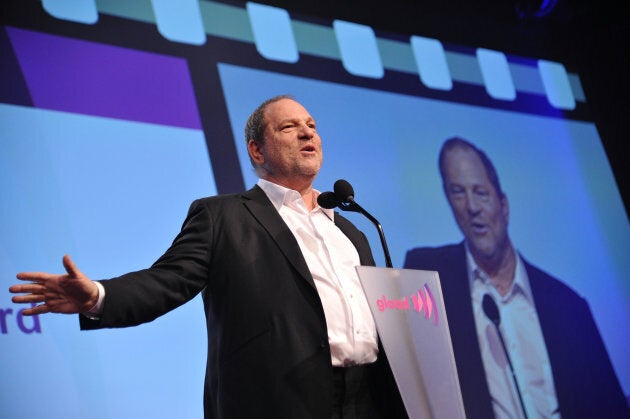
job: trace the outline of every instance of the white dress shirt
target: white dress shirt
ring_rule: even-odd
[[[514,281],[508,292],[503,298],[492,284],[487,274],[477,266],[467,247],[466,250],[468,271],[472,295],[473,308],[478,338],[485,371],[496,419],[511,418],[523,418],[522,411],[507,359],[494,326],[485,315],[482,306],[483,294],[490,294],[497,304],[500,315],[500,329],[515,371],[528,419],[547,418],[560,418],[551,367],[524,264],[515,250],[516,265]]]
[[[358,252],[349,239],[333,222],[334,211],[317,206],[309,212],[301,196],[298,192],[261,179],[258,184],[269,198],[295,237],[312,275],[325,313],[333,366],[349,366],[374,362],[377,356],[377,337],[375,324],[356,272],[355,267],[360,264]]]

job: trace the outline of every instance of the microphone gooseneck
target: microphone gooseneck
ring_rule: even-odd
[[[490,294],[485,293],[483,297],[482,304],[483,311],[486,316],[494,325],[498,335],[502,347],[507,360],[520,404],[524,418],[528,419],[527,413],[525,407],[518,382],[516,378],[515,371],[501,332],[499,327],[501,322],[500,313],[497,304]]]
[[[391,268],[393,267],[385,238],[381,224],[370,214],[354,201],[354,190],[350,183],[343,179],[338,179],[334,185],[334,192],[324,192],[319,195],[317,200],[319,205],[324,208],[332,208],[337,207],[344,211],[349,211],[361,213],[366,217],[374,224],[378,231],[385,258],[386,266]]]

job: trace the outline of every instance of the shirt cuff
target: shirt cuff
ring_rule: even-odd
[[[84,312],[81,314],[92,320],[99,320],[102,312],[103,303],[105,295],[105,290],[102,284],[98,281],[94,281],[97,286],[98,290],[98,297],[97,301],[93,307],[86,312]]]

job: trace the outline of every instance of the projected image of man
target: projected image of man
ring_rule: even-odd
[[[436,270],[440,275],[467,418],[548,418],[625,417],[629,410],[586,301],[564,284],[531,264],[518,253],[508,234],[510,209],[507,194],[502,190],[497,172],[487,155],[469,141],[455,137],[444,142],[439,155],[439,167],[445,194],[457,224],[464,237],[462,243],[433,248],[416,248],[407,252],[404,268]],[[489,318],[482,306],[484,298],[493,300],[498,307],[496,318]],[[500,324],[498,331],[493,322]]]

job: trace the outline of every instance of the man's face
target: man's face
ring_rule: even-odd
[[[448,152],[445,157],[444,172],[444,181],[445,191],[457,223],[466,239],[472,254],[478,260],[490,260],[500,258],[504,251],[508,248],[509,242],[507,231],[509,212],[507,198],[500,196],[488,178],[485,168],[479,156],[472,149],[461,147],[456,147]]]
[[[265,170],[267,179],[289,187],[296,181],[312,181],[319,171],[322,164],[323,157],[321,140],[316,130],[315,121],[305,108],[297,102],[289,99],[282,99],[267,106],[264,114],[266,125],[264,135],[265,139],[263,145],[250,145],[250,152],[257,164]]]

